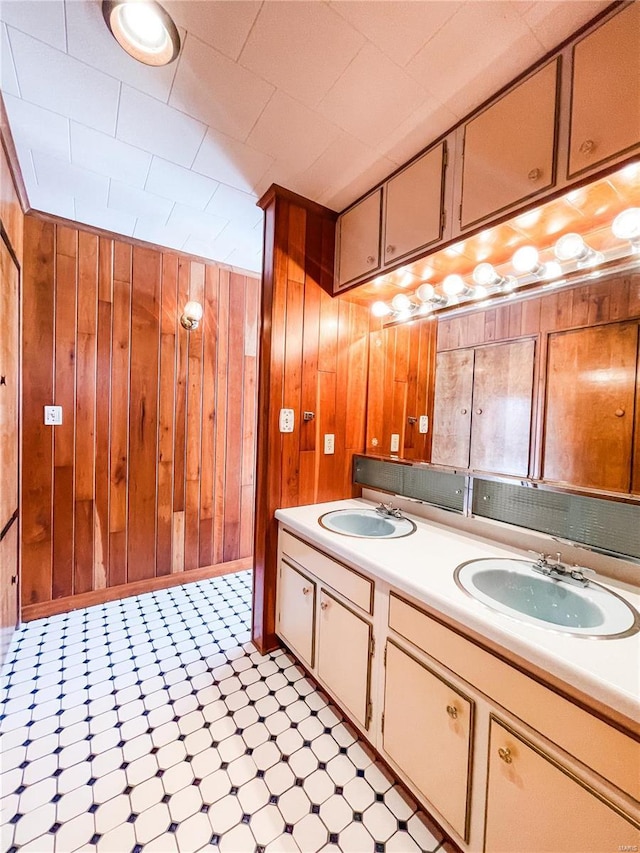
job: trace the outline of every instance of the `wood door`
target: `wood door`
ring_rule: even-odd
[[[19,303],[19,272],[4,242],[0,238],[0,666],[3,661],[14,629],[18,621],[18,520],[19,404],[19,342],[20,326]]]
[[[390,641],[387,645],[383,744],[384,750],[461,837],[468,838],[468,805],[473,715],[474,704],[445,681],[406,653]]]
[[[474,349],[462,349],[437,353],[436,365],[431,463],[467,469],[469,461],[474,354]]]
[[[556,853],[601,853],[606,850],[637,850],[640,843],[640,833],[637,827],[610,807],[599,797],[543,752],[492,719],[490,733],[489,766],[484,850],[495,853]]]
[[[384,264],[389,264],[438,240],[442,232],[442,200],[445,160],[445,144],[444,141],[387,182],[386,189],[385,234],[383,243]]]
[[[569,162],[568,175],[572,176],[640,146],[640,3],[631,3],[628,7],[579,42],[574,48]]]
[[[318,643],[318,676],[334,694],[352,717],[368,729],[370,720],[369,708],[370,702],[371,639],[372,633],[371,625],[340,602],[323,588],[320,589],[320,601]]]
[[[478,470],[524,476],[528,475],[531,426],[535,341],[530,339],[479,348],[476,350],[473,389],[473,409],[471,435],[470,467]]]
[[[296,569],[281,559],[278,595],[278,633],[291,648],[310,668],[314,667],[314,637],[316,594],[316,584]]]
[[[382,191],[381,187],[340,217],[338,228],[339,249],[338,258],[338,288],[378,269],[380,265],[380,238]]]
[[[556,93],[558,77],[558,59],[545,66],[471,120],[465,127],[461,221],[462,228],[555,185],[554,162],[556,118]]]
[[[543,475],[544,479],[585,487],[624,492],[630,491],[634,406],[638,343],[638,324],[608,324],[597,327],[550,334],[548,349]]]

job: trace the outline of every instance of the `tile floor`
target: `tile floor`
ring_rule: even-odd
[[[189,853],[200,850],[245,853],[312,851],[409,853],[438,850],[440,842],[414,805],[374,759],[338,711],[282,650],[261,657],[250,641],[251,572],[243,572],[28,623],[15,634],[1,681],[0,747],[2,760],[1,845],[3,853],[86,850],[92,853]]]

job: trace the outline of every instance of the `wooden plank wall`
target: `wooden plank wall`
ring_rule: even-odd
[[[185,573],[251,557],[253,545],[253,518],[259,280],[189,258],[28,215],[25,221],[24,319],[23,610],[26,619],[110,598],[114,587],[124,596],[130,583],[137,591],[187,579]],[[189,333],[179,325],[179,314],[188,298],[204,304],[204,317],[198,329]],[[43,406],[49,402],[63,406],[63,425],[54,428],[43,426]]]
[[[274,648],[277,529],[273,511],[279,508],[352,497],[352,456],[364,450],[369,328],[369,309],[329,295],[332,286],[335,214],[289,192],[276,190],[263,199],[265,211],[265,252],[263,262],[263,317],[259,399],[253,635],[260,649]],[[296,426],[291,434],[280,434],[278,422],[281,407],[294,408]],[[335,454],[323,454],[324,434],[335,435]],[[303,421],[304,411],[313,412],[313,420]]]
[[[391,434],[399,434],[399,450],[393,453],[405,459],[429,460],[431,452],[431,429],[422,435],[419,431],[419,423],[410,424],[409,419],[427,415],[430,426],[433,410],[437,322],[422,320],[414,323],[392,326],[371,332],[369,351],[368,396],[366,438],[366,452],[388,456],[391,452]]]

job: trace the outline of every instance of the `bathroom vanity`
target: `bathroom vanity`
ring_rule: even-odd
[[[371,512],[375,505],[363,499],[277,510],[279,524],[277,634],[449,835],[464,851],[576,851],[635,850],[640,844],[640,642],[637,623],[611,638],[596,638],[597,629],[573,635],[492,609],[467,593],[454,579],[455,568],[466,561],[515,559],[533,561],[528,554],[413,516],[413,530],[396,536],[341,533],[318,518],[339,509]],[[640,610],[640,594],[632,586],[597,578],[622,601]]]

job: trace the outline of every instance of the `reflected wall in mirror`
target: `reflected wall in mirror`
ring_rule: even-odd
[[[370,333],[366,453],[429,462],[431,453],[431,425],[432,419],[437,325],[435,321],[426,318],[407,324],[391,326]],[[427,432],[421,432],[425,427],[425,416]]]

